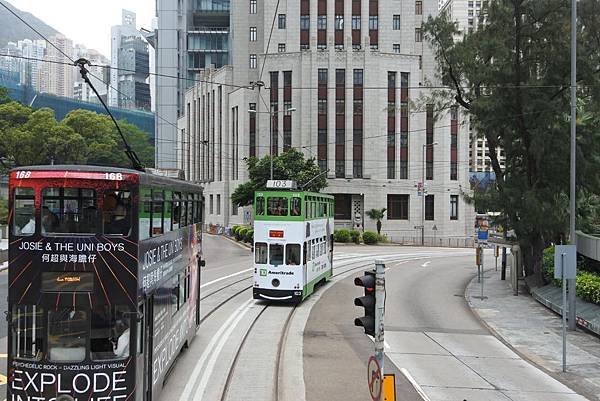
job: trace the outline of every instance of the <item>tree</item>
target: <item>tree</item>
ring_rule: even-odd
[[[496,177],[496,189],[478,195],[480,206],[492,205],[500,211],[509,227],[514,229],[523,252],[526,272],[536,284],[542,283],[542,250],[568,231],[567,201],[569,192],[569,85],[570,63],[569,54],[570,0],[529,1],[525,0],[498,0],[489,3],[484,12],[488,22],[473,33],[461,36],[456,25],[443,13],[425,24],[424,31],[440,67],[440,80],[451,88],[446,94],[447,98],[468,112],[477,131],[487,139],[492,167]],[[599,76],[597,67],[600,63],[600,49],[597,45],[600,38],[600,5],[594,0],[580,0],[581,23],[578,27],[578,83],[586,88],[578,94],[589,110],[596,110],[600,99]],[[577,170],[579,190],[597,194],[600,182],[597,172],[600,165],[600,127],[597,117],[578,122]],[[500,146],[505,152],[505,167],[501,169],[496,150]]]
[[[381,221],[384,217],[384,213],[385,213],[387,209],[385,208],[381,208],[383,209],[373,209],[366,211],[367,216],[373,220],[376,220],[377,232],[380,236],[381,232],[382,223]]]
[[[304,154],[294,149],[290,149],[273,158],[273,178],[277,180],[293,180],[297,182],[299,187],[309,191],[318,192],[327,186],[325,174],[320,169],[316,163],[314,158],[304,159]],[[255,157],[251,157],[246,160],[249,174],[249,181],[238,186],[231,197],[233,203],[242,206],[252,204],[255,191],[266,189],[266,184],[270,177],[270,156],[266,156],[260,159]]]
[[[5,199],[0,199],[0,225],[5,225],[7,224],[8,214],[8,201]]]
[[[8,103],[12,101],[9,95],[9,91],[8,88],[0,86],[0,105],[3,104]]]

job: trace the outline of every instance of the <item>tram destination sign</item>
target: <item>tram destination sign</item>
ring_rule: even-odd
[[[295,181],[289,180],[268,180],[267,183],[267,188],[270,189],[297,189],[297,184]]]

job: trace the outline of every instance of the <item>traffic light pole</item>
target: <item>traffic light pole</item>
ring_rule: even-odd
[[[375,350],[375,356],[381,369],[381,377],[384,377],[384,322],[385,300],[385,263],[381,260],[375,260],[376,267],[375,272],[376,276],[375,287],[375,334],[374,338]]]

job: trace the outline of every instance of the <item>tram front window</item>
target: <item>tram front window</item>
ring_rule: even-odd
[[[15,188],[14,211],[13,235],[28,236],[34,234],[35,230],[35,215],[34,192],[32,188]]]
[[[270,264],[275,266],[283,264],[284,249],[283,245],[271,244],[270,245]]]
[[[48,343],[49,359],[54,362],[80,362],[85,359],[86,351],[86,340],[88,333],[88,315],[86,311],[73,308],[61,308],[48,311]]]
[[[287,244],[286,249],[286,257],[287,265],[300,265],[300,245],[298,244]]]
[[[129,354],[129,321],[126,317],[127,308],[124,306],[116,306],[100,305],[93,308],[91,314],[91,325],[90,342],[91,356],[92,360],[110,360],[126,358]]]
[[[12,324],[13,338],[12,345],[14,358],[32,360],[41,360],[44,344],[44,309],[36,305],[14,305],[12,313]]]
[[[284,197],[269,197],[267,201],[267,208],[268,206],[267,214],[270,216],[288,216],[288,199]]]
[[[265,243],[256,243],[255,246],[255,263],[258,264],[266,264],[267,262],[267,244]]]
[[[42,192],[42,219],[41,223],[43,233],[53,233],[92,234],[97,232],[98,211],[96,205],[96,196],[95,191],[91,189],[71,188],[45,188]]]
[[[296,197],[291,199],[291,216],[300,216],[302,215],[301,206],[301,198],[296,198]]]

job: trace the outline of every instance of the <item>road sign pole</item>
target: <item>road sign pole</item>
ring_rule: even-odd
[[[481,258],[480,256],[481,270],[481,300],[485,299],[484,298],[484,254],[482,245],[480,245],[480,250]]]
[[[562,349],[563,353],[562,366],[562,371],[566,373],[566,344],[567,312],[567,298],[566,283],[565,272],[566,270],[564,261],[565,259],[565,254],[561,252],[561,265],[562,287],[562,337],[563,345]]]
[[[375,290],[375,335],[374,339],[375,349],[375,355],[381,370],[381,378],[384,374],[384,335],[385,291],[385,263],[381,260],[375,260],[376,267],[375,272],[376,273]]]

